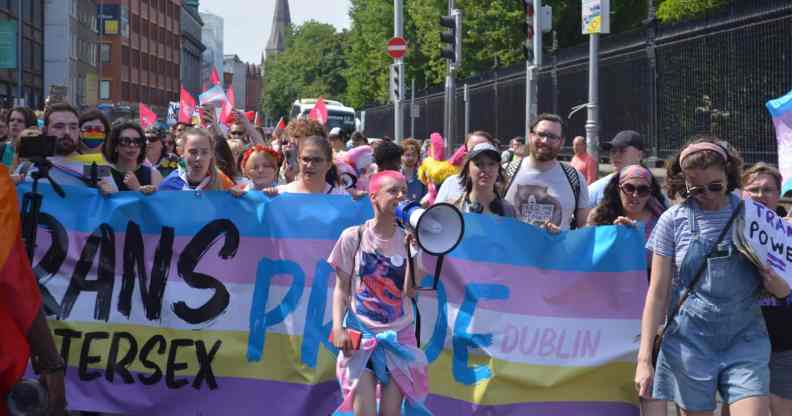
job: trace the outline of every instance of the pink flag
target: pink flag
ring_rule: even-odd
[[[221,119],[223,123],[229,125],[234,122],[233,113],[232,111],[234,107],[235,103],[235,94],[233,89],[230,84],[229,87],[226,91],[226,101],[223,103],[221,115]]]
[[[320,97],[316,102],[314,107],[310,112],[308,116],[309,119],[318,121],[324,125],[327,123],[328,117],[328,113],[323,97]]]
[[[195,99],[191,96],[189,92],[181,86],[180,95],[180,103],[178,121],[183,123],[192,124],[192,116],[194,112],[196,105]]]
[[[213,64],[210,76],[210,81],[212,85],[219,85],[221,84],[221,80],[218,73],[216,68],[215,68]]]
[[[156,114],[148,107],[144,103],[139,103],[139,107],[140,123],[141,127],[145,129],[152,126],[156,123],[158,118]]]

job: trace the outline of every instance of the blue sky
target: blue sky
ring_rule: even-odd
[[[224,18],[224,54],[236,53],[243,61],[260,64],[260,57],[266,45],[271,29],[275,0],[200,0],[200,12],[210,12]],[[334,25],[338,30],[349,28],[350,22],[348,15],[351,0],[289,0],[292,23],[299,24],[308,20],[314,20]]]

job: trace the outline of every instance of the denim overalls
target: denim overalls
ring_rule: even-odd
[[[731,243],[721,243],[710,259],[697,285],[669,326],[658,357],[653,388],[653,398],[672,401],[688,411],[710,411],[716,409],[715,392],[719,391],[725,403],[732,403],[745,397],[769,395],[769,373],[768,364],[771,347],[758,300],[762,289],[761,278],[755,266],[737,251]],[[679,269],[678,278],[673,279],[670,308],[674,307],[708,254],[714,242],[703,239],[700,235],[693,210],[688,202],[685,207],[692,236],[688,250]],[[738,198],[730,196],[731,209],[737,208]]]

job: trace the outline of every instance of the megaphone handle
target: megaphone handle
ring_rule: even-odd
[[[435,269],[433,286],[432,287],[434,291],[435,289],[436,291],[439,280],[443,264],[443,261],[445,256],[443,255],[438,256],[438,257]]]

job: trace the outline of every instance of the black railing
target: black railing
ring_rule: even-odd
[[[600,140],[606,140],[625,128],[637,130],[645,136],[652,156],[666,158],[695,133],[712,133],[733,144],[750,164],[761,160],[775,163],[777,159],[775,135],[765,103],[788,92],[792,87],[792,3],[788,0],[735,0],[699,19],[672,25],[661,25],[649,19],[644,28],[602,37],[600,64]],[[458,81],[459,88],[456,101],[458,137],[453,138],[453,143],[461,143],[464,128],[462,86],[466,82],[470,88],[470,128],[490,131],[503,142],[525,133],[525,64],[519,64]],[[573,106],[588,102],[588,49],[586,44],[547,53],[539,77],[539,112],[554,112],[566,117]],[[442,88],[416,92],[416,102],[420,107],[420,116],[415,121],[415,137],[427,138],[431,132],[442,131],[443,117],[443,101]],[[393,106],[384,105],[366,109],[366,134],[373,137],[393,136]],[[585,110],[568,120],[567,136],[585,135]],[[410,134],[409,108],[405,105],[405,133]]]

